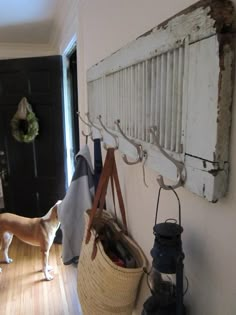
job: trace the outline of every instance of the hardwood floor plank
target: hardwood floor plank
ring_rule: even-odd
[[[71,315],[82,315],[81,309],[79,303],[77,293],[77,268],[73,265],[65,266],[61,260],[61,245],[53,244],[50,252],[49,263],[53,267],[54,279],[51,281],[44,280],[44,275],[42,271],[41,255],[39,247],[34,247],[23,243],[14,237],[12,244],[9,251],[9,255],[14,261],[9,265],[1,262],[2,273],[0,273],[0,314],[9,315]]]

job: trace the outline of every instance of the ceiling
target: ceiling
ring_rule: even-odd
[[[48,44],[55,28],[58,9],[61,0],[0,0],[0,42],[5,43],[13,43],[36,44]]]

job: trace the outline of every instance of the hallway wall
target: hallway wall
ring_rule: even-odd
[[[235,207],[236,201],[236,165],[235,161],[236,149],[236,113],[235,109],[236,103],[236,95],[234,95],[234,101],[232,113],[232,127],[230,151],[230,182],[228,195],[215,204],[210,203],[182,188],[178,189],[182,205],[182,223],[184,228],[183,239],[183,245],[186,256],[185,261],[185,268],[189,281],[189,290],[184,301],[190,310],[191,315],[236,315],[236,303],[235,298],[236,294],[235,277],[236,253],[234,242],[236,238],[236,211]],[[194,0],[180,0],[176,1],[166,0],[99,0],[88,0],[80,3],[79,10],[78,46],[79,56],[79,83],[80,93],[79,100],[81,113],[87,112],[86,70],[90,67],[147,31],[195,2]],[[122,161],[120,153],[116,152],[118,167],[123,193],[128,214],[129,229],[134,238],[141,246],[151,262],[150,251],[153,245],[153,236],[152,232],[158,187],[156,180],[157,173],[150,169],[146,170],[146,181],[150,187],[146,188],[143,183],[141,165],[128,166]],[[175,197],[164,191],[161,201],[160,219],[176,216],[177,207]],[[145,279],[142,286],[135,315],[140,315],[143,302],[149,294]],[[232,1],[236,6],[236,0]],[[80,142],[84,142],[83,136]]]

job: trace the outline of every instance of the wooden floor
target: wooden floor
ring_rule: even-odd
[[[54,271],[54,280],[45,282],[43,273],[41,271],[41,258],[40,249],[23,243],[16,238],[14,238],[8,254],[14,261],[10,265],[1,263],[2,271],[0,274],[0,315],[80,315],[82,314],[78,300],[77,293],[77,271],[76,267],[72,265],[66,266],[61,262],[61,245],[54,244],[51,249],[50,253],[49,262]]]

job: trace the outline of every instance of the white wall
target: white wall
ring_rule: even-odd
[[[70,43],[72,39],[75,40],[78,29],[78,4],[79,0],[57,0],[58,4],[57,10],[55,13],[54,27],[51,29],[50,38],[49,42],[44,44],[30,43],[8,43],[0,42],[0,59],[24,58],[31,57],[36,57],[63,54]]]
[[[182,204],[183,244],[185,255],[185,268],[189,281],[190,288],[185,300],[192,315],[236,315],[236,288],[235,281],[236,251],[235,247],[236,233],[236,195],[235,191],[236,183],[236,164],[234,158],[236,154],[236,113],[235,109],[236,103],[236,96],[235,94],[232,115],[233,119],[230,156],[231,162],[229,192],[227,196],[214,205],[181,188],[178,191]],[[79,94],[80,109],[83,113],[86,109],[86,70],[91,66],[112,53],[137,37],[195,2],[194,0],[98,0],[87,0],[80,3],[79,10],[78,46]],[[158,187],[156,180],[156,173],[148,168],[146,173],[148,188],[144,186],[142,179],[142,172],[141,165],[135,166],[126,166],[121,159],[119,152],[117,152],[118,168],[125,202],[128,213],[128,221],[131,234],[141,246],[150,260],[150,250],[153,244],[153,236],[152,232]],[[172,217],[177,214],[177,202],[170,193],[164,192],[161,199],[160,218]],[[143,302],[149,293],[144,280],[135,315],[140,314]],[[236,0],[233,1],[236,6]]]
[[[236,186],[236,164],[234,158],[236,154],[236,92],[235,92],[232,116],[232,131],[230,151],[231,166],[229,192],[227,196],[214,205],[181,188],[178,191],[182,204],[183,244],[186,256],[185,261],[185,268],[190,284],[189,292],[185,298],[185,302],[190,310],[191,315],[236,315],[236,288],[235,281],[236,251],[234,243],[236,238],[236,195],[234,191]],[[137,37],[195,2],[195,0],[98,0],[71,0],[63,6],[59,17],[60,31],[54,37],[50,46],[0,45],[0,59],[5,58],[25,57],[63,53],[71,38],[77,34],[78,38],[78,78],[80,110],[83,114],[86,110],[86,70],[91,66],[112,53]],[[149,185],[148,189],[143,185],[141,165],[135,166],[128,166],[124,164],[118,151],[116,154],[122,189],[128,215],[128,220],[130,232],[143,249],[150,261],[150,250],[153,244],[153,236],[152,232],[158,187],[156,180],[156,173],[148,168],[146,172],[146,180]],[[160,218],[173,217],[177,212],[177,205],[173,196],[168,193],[164,192],[161,199]],[[140,315],[143,302],[149,293],[144,280],[142,287],[135,315]],[[232,2],[236,5],[236,0]]]

